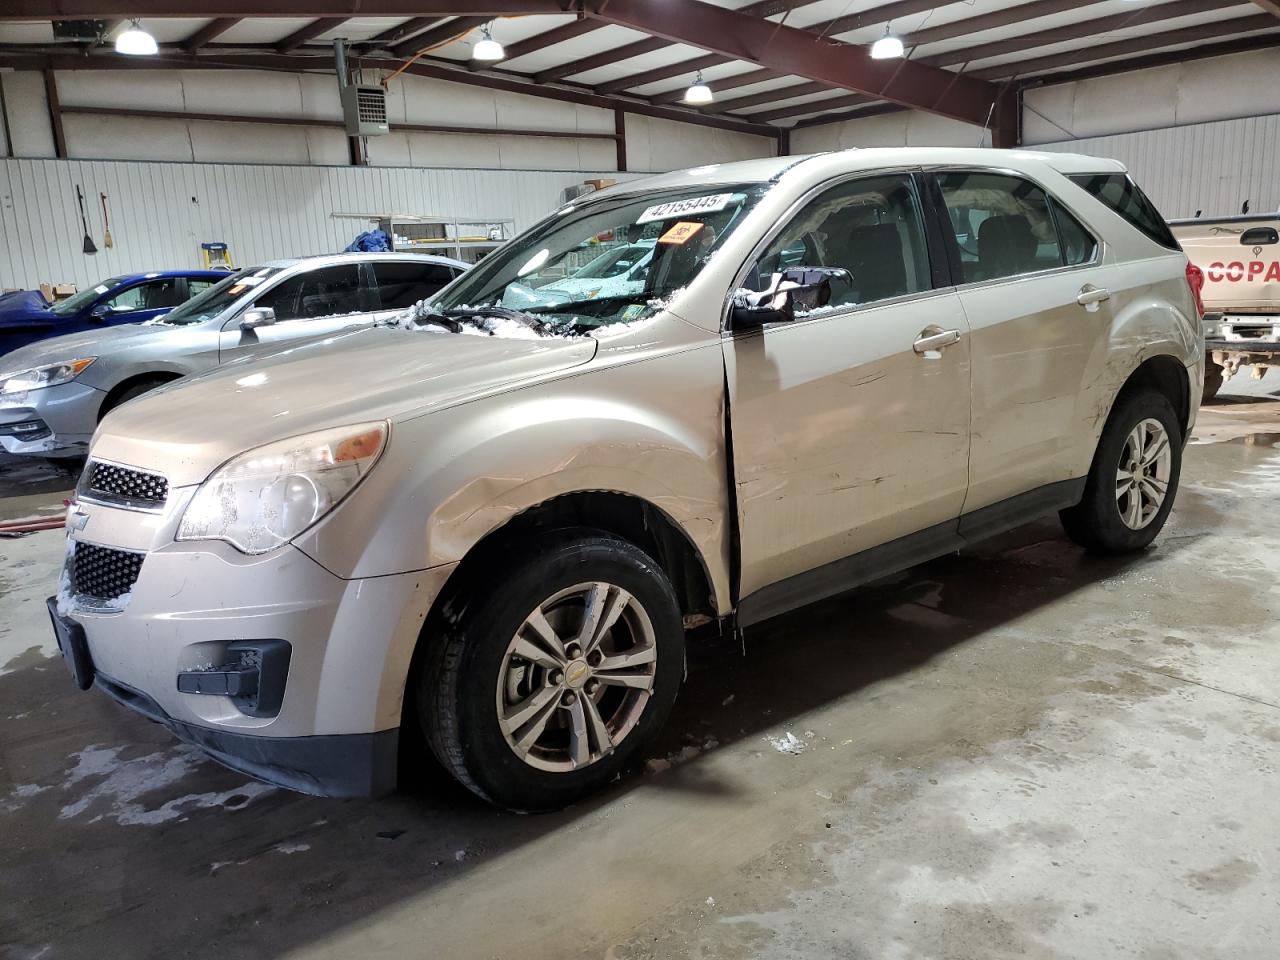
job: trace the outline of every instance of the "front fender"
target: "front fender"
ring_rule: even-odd
[[[480,541],[522,512],[565,493],[606,490],[642,499],[672,518],[698,550],[720,604],[728,603],[729,509],[724,434],[723,361],[718,339],[698,346],[626,363],[614,363],[392,425],[387,452],[350,500],[295,543],[342,578],[367,577],[425,569],[459,561]]]

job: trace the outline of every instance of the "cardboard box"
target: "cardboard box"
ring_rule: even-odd
[[[591,186],[597,190],[600,190],[617,184],[618,180],[611,178],[601,178],[597,179],[587,179],[582,182]]]

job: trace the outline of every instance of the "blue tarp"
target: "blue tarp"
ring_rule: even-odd
[[[390,238],[386,232],[376,229],[359,234],[343,252],[391,252],[393,248]]]

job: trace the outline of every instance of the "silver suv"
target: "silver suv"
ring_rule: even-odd
[[[307,338],[323,337],[345,328],[365,326],[396,315],[439,290],[470,266],[446,257],[399,254],[344,254],[281,260],[239,271],[161,317],[144,323],[121,325],[53,338],[18,349],[0,358],[0,446],[12,454],[52,457],[83,456],[97,423],[110,410],[163,384],[241,358],[264,355]]]
[[[1117,162],[1079,156],[983,150],[875,149],[705,167],[628,183],[561,208],[453,283],[413,317],[188,381],[115,410],[99,426],[68,523],[69,559],[50,612],[72,673],[236,768],[308,793],[377,794],[395,785],[397,754],[427,747],[475,793],[516,810],[555,808],[607,783],[642,753],[673,705],[684,673],[687,630],[746,627],[1048,513],[1060,513],[1068,535],[1094,551],[1122,553],[1149,545],[1170,513],[1203,379],[1203,338],[1186,259],[1071,178],[1125,172]],[[612,245],[653,243],[642,289],[539,295]]]

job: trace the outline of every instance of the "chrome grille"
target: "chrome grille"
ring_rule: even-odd
[[[168,484],[165,476],[98,461],[90,461],[84,490],[89,497],[151,507],[161,506],[167,498]]]
[[[72,590],[76,595],[104,601],[116,600],[131,590],[139,575],[145,554],[137,552],[113,549],[77,541],[72,560]]]

